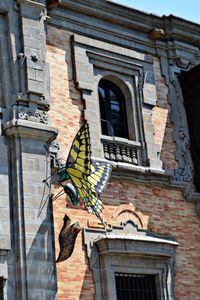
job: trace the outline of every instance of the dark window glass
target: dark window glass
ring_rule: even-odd
[[[194,183],[198,192],[200,192],[200,136],[199,131],[200,109],[200,64],[189,71],[182,73],[179,78],[183,94],[187,118],[190,137],[190,149],[193,161],[194,167]],[[183,135],[182,139],[185,137]],[[184,134],[184,130],[182,134]]]
[[[157,300],[156,286],[155,281],[155,275],[147,275],[123,273],[115,273],[116,290],[117,296],[117,300]]]
[[[0,277],[0,300],[3,300],[4,299],[3,294],[3,279],[4,278]]]
[[[98,90],[99,96],[100,108],[101,120],[102,134],[110,136],[115,136],[119,137],[128,138],[127,121],[126,114],[125,99],[123,94],[117,85],[112,82],[108,80],[101,80],[99,84]]]

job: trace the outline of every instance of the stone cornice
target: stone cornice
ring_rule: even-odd
[[[95,2],[91,0],[87,0],[85,1],[79,0],[75,2],[72,0],[63,0],[60,7],[74,10],[80,13],[83,13],[92,16],[99,17],[97,18],[108,20],[113,23],[118,24],[132,28],[136,28],[148,32],[151,26],[152,22],[152,14],[148,14],[141,11],[124,6],[113,2],[107,1],[102,1],[100,0]],[[160,23],[160,17],[154,16],[156,22]],[[144,23],[144,18],[146,19]],[[115,12],[113,15],[113,11]]]
[[[100,0],[95,2],[91,0],[77,0],[76,2],[72,0],[63,0],[58,8],[53,9],[49,13],[51,17],[50,24],[65,28],[70,21],[80,26],[89,27],[91,26],[90,22],[94,22],[94,30],[99,29],[103,31],[109,31],[115,35],[119,34],[115,29],[116,26],[120,26],[123,31],[123,27],[135,31],[140,31],[140,38],[138,35],[138,39],[151,44],[152,41],[146,35],[155,28],[163,29],[164,33],[159,39],[162,41],[167,41],[173,39],[188,43],[195,46],[199,46],[200,42],[199,36],[200,30],[200,25],[173,15],[165,16],[159,16],[150,14],[109,1],[104,1]],[[109,23],[113,26],[103,26],[99,22],[95,24],[95,18]],[[84,14],[88,17],[88,23],[85,22]],[[125,32],[124,33],[124,38],[128,38]],[[72,15],[76,11],[76,18]],[[145,35],[141,35],[142,31]]]

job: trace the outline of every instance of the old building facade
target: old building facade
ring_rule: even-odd
[[[0,292],[2,299],[107,299],[111,300],[120,299],[121,287],[129,292],[129,286],[140,284],[143,295],[147,295],[146,281],[151,286],[151,299],[200,299],[200,293],[200,216],[200,209],[198,147],[199,142],[197,126],[200,89],[198,81],[200,74],[199,25],[171,15],[159,17],[103,0],[52,1],[4,0],[0,4],[0,54],[1,64],[0,91],[1,151],[0,180],[1,184],[0,195]],[[110,162],[113,168],[112,175],[106,190],[102,195],[104,206],[103,218],[106,223],[105,228],[93,214],[89,214],[81,205],[74,207],[65,194],[52,202],[51,194],[56,195],[60,190],[59,185],[42,182],[57,166],[58,160],[66,160],[73,138],[85,120],[89,123],[93,160]],[[58,236],[66,213],[74,223],[78,220],[83,229],[77,238],[73,254],[67,261],[54,265],[59,251]],[[135,288],[136,297],[140,298],[139,290]]]

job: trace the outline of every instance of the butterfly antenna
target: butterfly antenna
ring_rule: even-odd
[[[48,179],[54,177],[52,176],[56,174],[55,173],[58,171],[56,169],[52,174],[42,181],[43,183],[47,183],[47,181]]]
[[[55,194],[57,195],[53,197],[52,200],[53,201],[57,200],[57,199],[65,193],[63,188],[59,193]]]
[[[57,194],[56,193],[55,197],[52,198],[53,202],[54,201],[64,194],[65,193],[64,189],[64,185],[60,182],[59,181],[59,185],[62,186],[63,189]]]

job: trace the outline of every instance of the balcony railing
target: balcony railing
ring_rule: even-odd
[[[101,138],[101,140],[103,144],[104,155],[105,159],[117,162],[122,162],[132,164],[137,166],[142,165],[142,148],[140,143],[131,141],[124,139],[113,137],[106,137],[108,136]]]

